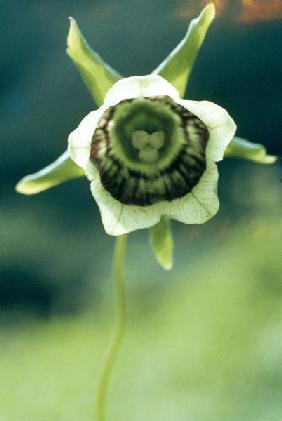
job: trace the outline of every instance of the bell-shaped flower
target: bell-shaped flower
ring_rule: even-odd
[[[158,74],[149,76],[131,77],[116,82],[106,95],[102,106],[85,117],[80,124],[69,136],[69,154],[76,164],[82,167],[91,184],[92,194],[99,207],[106,232],[111,235],[119,235],[143,228],[148,228],[159,222],[163,215],[187,224],[202,224],[215,215],[219,207],[217,192],[218,173],[216,163],[223,158],[225,149],[234,136],[236,127],[232,119],[224,109],[213,103],[205,101],[192,101],[180,99],[178,91]]]
[[[91,49],[82,35],[74,19],[71,19],[67,52],[78,69],[86,85],[99,108],[87,115],[69,137],[68,150],[52,164],[37,173],[25,177],[17,184],[17,191],[26,194],[34,194],[73,178],[86,175],[90,182],[92,194],[99,207],[106,232],[112,235],[118,235],[142,228],[150,228],[150,242],[156,257],[162,266],[168,269],[172,266],[172,254],[173,242],[170,230],[169,220],[174,219],[187,224],[204,223],[216,214],[219,204],[217,193],[218,172],[216,163],[226,156],[243,158],[262,163],[273,163],[276,157],[268,156],[263,146],[234,137],[235,125],[227,111],[210,101],[192,101],[183,99],[192,68],[207,31],[215,15],[214,4],[208,4],[196,19],[191,21],[186,36],[161,64],[150,75],[125,78],[106,64],[98,54]]]

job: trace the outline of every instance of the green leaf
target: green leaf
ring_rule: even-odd
[[[97,105],[100,106],[103,102],[105,95],[115,82],[121,78],[121,77],[118,73],[105,63],[99,55],[91,49],[87,42],[80,31],[76,21],[72,18],[70,18],[70,27],[67,39],[67,53],[74,63]]]
[[[225,152],[225,157],[230,157],[241,158],[263,164],[272,164],[277,160],[277,156],[268,155],[265,147],[261,144],[253,143],[239,137],[234,137],[231,142],[228,146]]]
[[[16,186],[16,191],[23,194],[30,195],[35,194],[48,189],[62,183],[75,178],[80,177],[84,175],[84,171],[78,166],[73,162],[69,156],[68,151],[67,151],[62,155],[54,162],[43,169],[33,174],[27,176],[20,180]]]
[[[192,20],[189,26],[186,36],[162,63],[155,69],[153,73],[156,73],[163,77],[174,86],[178,90],[181,97],[184,97],[186,87],[191,71],[199,50],[205,38],[208,29],[215,16],[215,6],[211,3],[206,6],[198,17],[198,18]]]
[[[154,226],[150,228],[150,244],[154,253],[155,257],[158,262],[164,269],[169,270],[173,267],[173,238],[170,225],[170,220],[166,217],[162,217],[159,223]]]

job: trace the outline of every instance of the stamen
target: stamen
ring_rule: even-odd
[[[158,153],[157,149],[154,148],[150,146],[145,146],[144,148],[140,150],[138,155],[141,161],[142,161],[149,164],[153,163],[157,161],[159,157],[159,153]]]

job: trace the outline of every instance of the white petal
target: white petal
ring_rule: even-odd
[[[190,193],[181,198],[174,200],[168,204],[165,214],[170,217],[186,224],[200,224],[205,222],[214,216],[218,212],[219,204],[217,193],[217,189],[218,173],[216,165],[212,162],[209,162],[206,169],[199,182]]]
[[[161,216],[165,215],[184,223],[189,224],[202,224],[214,216],[217,212],[219,207],[219,203],[217,195],[217,189],[218,173],[216,165],[210,162],[198,185],[192,191],[182,198],[176,199],[170,202],[164,201],[155,204],[146,206],[124,205],[110,195],[104,188],[100,180],[98,172],[92,164],[91,173],[91,190],[94,198],[98,205],[101,215],[103,224],[106,232],[110,235],[116,236],[131,232],[140,229],[148,228],[159,222]]]
[[[104,104],[108,106],[112,106],[117,104],[122,100],[140,97],[149,97],[154,96],[165,95],[169,96],[174,99],[178,99],[179,95],[178,91],[168,82],[165,79],[158,75],[149,75],[145,76],[134,76],[122,79],[116,82],[113,86],[107,93],[104,100]]]
[[[159,222],[161,216],[159,204],[144,207],[132,205],[125,205],[116,200],[105,190],[102,184],[97,170],[92,165],[91,176],[92,179],[91,184],[91,190],[94,198],[98,205],[101,215],[103,224],[106,232],[110,235],[116,236],[131,232],[140,229],[148,228]]]
[[[140,229],[148,228],[156,224],[163,215],[187,224],[200,224],[204,223],[214,216],[217,212],[219,207],[219,203],[217,195],[217,189],[218,173],[216,165],[212,162],[210,162],[198,185],[189,193],[183,197],[170,202],[164,201],[151,205],[146,206],[126,205],[113,198],[104,188],[102,184],[97,169],[90,163],[87,170],[88,176],[91,182],[91,190],[94,198],[98,205],[101,215],[103,224],[106,232],[110,235],[116,236],[131,232]]]
[[[78,127],[69,135],[68,142],[68,149],[71,157],[74,162],[81,167],[85,169],[87,165],[89,159],[92,137],[96,127],[99,120],[106,108],[103,106],[98,109],[98,110],[90,112],[80,123]]]
[[[199,101],[201,102],[186,100],[177,100],[178,103],[182,105],[202,120],[209,130],[209,139],[206,152],[206,158],[211,160],[217,162],[223,159],[225,149],[234,136],[236,129],[236,125],[231,117],[225,109],[211,102],[205,101]]]

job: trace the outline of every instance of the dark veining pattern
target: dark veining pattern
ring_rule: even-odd
[[[98,169],[103,186],[111,195],[122,203],[143,206],[153,204],[163,200],[170,201],[174,199],[179,198],[190,192],[199,181],[206,168],[205,153],[209,135],[207,128],[201,120],[182,106],[173,102],[169,97],[155,97],[146,99],[152,101],[160,101],[168,106],[174,112],[179,116],[185,141],[178,154],[169,165],[161,170],[157,170],[150,176],[141,172],[127,168],[117,158],[112,151],[109,130],[109,123],[113,117],[117,106],[109,108],[104,114],[100,120],[93,136],[90,156],[92,161]]]

